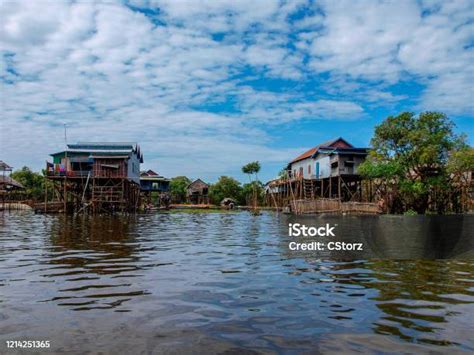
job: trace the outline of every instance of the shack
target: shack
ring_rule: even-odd
[[[187,202],[194,204],[209,204],[209,198],[208,194],[209,190],[209,185],[200,179],[196,179],[196,180],[189,184],[186,189],[187,193]]]
[[[11,179],[11,174],[13,170],[13,167],[12,167],[6,163],[4,161],[0,160],[0,191],[7,193],[7,192],[24,189],[23,185],[12,178]]]
[[[0,210],[5,209],[5,205],[17,201],[25,199],[24,186],[20,183],[12,178],[11,175],[13,168],[2,160],[0,160]]]
[[[63,212],[76,212],[88,210],[92,212],[130,211],[136,211],[139,206],[140,190],[140,165],[143,161],[143,156],[137,143],[111,142],[84,142],[75,144],[68,144],[66,150],[51,154],[54,163],[47,163],[47,179],[53,182],[54,193],[58,200],[63,202]],[[46,202],[43,209],[47,210]]]

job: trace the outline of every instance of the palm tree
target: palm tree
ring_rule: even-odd
[[[258,175],[257,175],[260,170],[261,167],[259,162],[258,161],[254,161],[247,164],[242,167],[242,172],[248,175],[249,178],[249,182],[253,185],[253,207],[255,213],[257,210],[257,191],[256,187],[258,180]],[[252,175],[256,176],[255,177],[253,183],[252,180]]]

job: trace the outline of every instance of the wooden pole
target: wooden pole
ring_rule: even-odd
[[[45,190],[44,207],[44,211],[46,214],[47,210],[47,196],[48,192],[47,185],[47,179],[46,177],[44,178]]]
[[[92,197],[92,202],[91,200],[92,204],[93,214],[95,214],[96,209],[95,196],[95,192],[96,180],[94,175],[93,180]]]
[[[290,190],[292,197],[295,209],[295,213],[298,214],[298,211],[296,205],[296,200],[292,187],[291,180],[289,183]]]
[[[327,197],[331,198],[332,196],[332,178],[330,175],[329,182],[329,196]]]
[[[67,205],[67,184],[66,180],[67,178],[65,175],[64,180],[63,194],[64,208],[64,213],[66,213]]]
[[[341,178],[339,174],[338,179],[338,197],[340,201],[341,198]]]
[[[273,200],[274,203],[277,211],[279,211],[279,207],[273,193],[270,191],[270,195],[272,196]]]

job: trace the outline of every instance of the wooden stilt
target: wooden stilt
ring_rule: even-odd
[[[336,180],[337,181],[336,184],[337,191],[336,192],[337,197],[340,201],[341,197],[341,190],[340,188],[341,184],[340,180],[340,176],[338,176]]]
[[[64,206],[64,213],[66,213],[67,205],[67,180],[66,182],[67,177],[65,175],[64,180],[63,194]]]
[[[46,214],[47,210],[47,198],[48,194],[47,183],[46,177],[44,180],[45,190],[44,207],[44,211]]]
[[[332,198],[332,177],[330,177],[329,180],[329,198]]]

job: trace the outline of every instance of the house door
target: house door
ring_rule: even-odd
[[[315,171],[316,178],[319,178],[319,169],[320,167],[319,162],[316,162]]]

